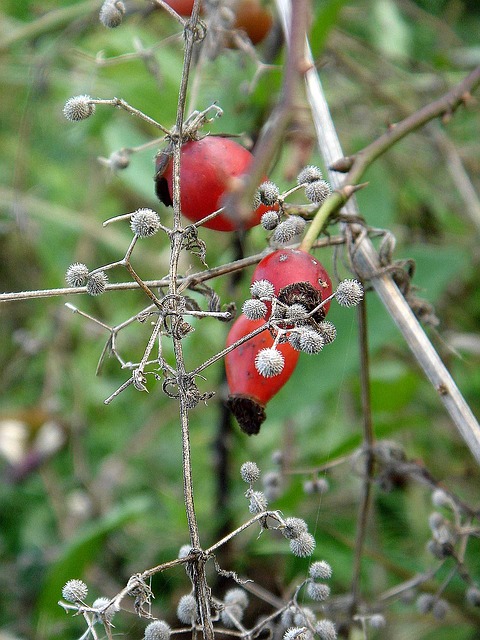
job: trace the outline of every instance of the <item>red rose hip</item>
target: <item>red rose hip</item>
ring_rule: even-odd
[[[195,222],[207,216],[223,206],[224,195],[231,187],[232,179],[246,174],[254,157],[249,151],[233,140],[214,136],[206,136],[205,138],[184,143],[181,148],[180,175],[180,207],[184,216]],[[167,206],[172,206],[173,182],[173,161],[171,157],[166,159],[165,154],[161,153],[157,156],[155,181],[157,197]],[[204,224],[205,227],[221,231],[232,231],[238,229],[248,229],[258,224],[267,207],[260,205],[257,209],[252,210],[248,218],[244,220],[235,219],[224,212]]]
[[[267,329],[253,337],[227,354],[225,358],[226,375],[230,393],[227,403],[229,408],[235,416],[242,430],[249,435],[257,434],[266,417],[265,406],[268,402],[284,385],[292,375],[299,357],[299,352],[295,350],[287,343],[280,344],[275,348],[283,355],[283,368],[279,374],[265,377],[257,371],[256,360],[260,351],[271,348],[274,342],[271,332]],[[265,324],[265,320],[250,320],[242,314],[236,320],[231,328],[227,338],[227,346],[231,345],[254,330]]]
[[[324,267],[314,256],[301,250],[287,248],[277,250],[263,258],[257,266],[252,277],[252,282],[260,280],[269,280],[273,285],[275,294],[280,301],[288,305],[299,303],[304,305],[310,311],[332,294],[332,286],[330,278]],[[330,308],[330,301],[314,315],[314,320],[322,321]]]

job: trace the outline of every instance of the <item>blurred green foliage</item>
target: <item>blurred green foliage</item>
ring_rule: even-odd
[[[63,307],[68,301],[113,327],[147,305],[139,292],[116,292],[97,298],[52,298],[2,304],[0,443],[0,636],[11,639],[80,637],[83,626],[56,606],[66,579],[80,577],[88,583],[93,597],[115,595],[132,574],[176,557],[180,545],[189,541],[183,505],[181,446],[177,406],[149,381],[148,396],[129,388],[107,407],[102,401],[127,379],[113,358],[105,361],[100,377],[94,371],[108,333]],[[182,63],[182,33],[170,16],[134,1],[131,14],[119,29],[106,31],[96,20],[100,1],[5,1],[0,10],[0,256],[0,287],[4,292],[62,287],[67,266],[77,260],[93,267],[121,258],[131,238],[127,223],[102,228],[103,220],[145,206],[155,207],[165,219],[170,213],[155,200],[153,182],[155,147],[133,156],[128,170],[114,175],[96,161],[120,148],[153,140],[157,132],[123,112],[104,107],[86,122],[74,124],[63,119],[62,106],[72,94],[122,98],[170,128],[174,121]],[[478,109],[460,110],[446,126],[436,123],[410,136],[368,169],[368,187],[357,194],[361,212],[369,226],[392,230],[397,239],[396,259],[414,258],[417,266],[413,284],[435,308],[441,325],[428,331],[475,412],[480,415],[478,247],[479,223],[468,213],[470,205],[439,139],[448,141],[479,193]],[[392,0],[324,1],[313,2],[312,44],[345,153],[350,155],[382,133],[387,125],[434,99],[479,63],[480,14],[477,2]],[[219,435],[225,389],[221,363],[208,369],[200,390],[216,390],[216,398],[190,412],[196,506],[203,546],[214,543],[218,535],[249,516],[238,471],[241,462],[253,458],[265,472],[273,467],[271,452],[282,448],[292,469],[309,469],[351,453],[362,443],[357,322],[355,311],[332,307],[330,317],[338,329],[338,339],[319,356],[303,356],[291,381],[268,406],[268,419],[259,436],[248,440],[234,425]],[[467,502],[478,505],[478,469],[387,313],[370,292],[367,297],[371,366],[372,413],[376,436],[400,441],[408,452]],[[374,487],[374,513],[367,537],[362,592],[367,601],[395,583],[436,565],[424,549],[428,538],[429,491],[410,482],[396,484],[389,493]],[[263,72],[253,87],[254,62],[234,48],[194,72],[189,107],[203,109],[215,100],[226,112],[211,128],[254,141],[280,90],[283,51],[264,44],[257,52],[277,67]],[[331,489],[325,496],[306,496],[301,487],[308,474],[289,475],[283,495],[271,506],[306,519],[317,540],[316,559],[325,558],[334,567],[333,594],[349,590],[360,480],[349,463],[327,473]],[[280,595],[305,574],[307,562],[291,557],[284,540],[250,532],[243,535],[218,556],[223,567],[251,577]],[[387,610],[388,638],[477,638],[480,616],[464,602],[465,584],[458,578],[443,595],[453,606],[445,622],[417,614],[414,605],[398,603]],[[290,186],[302,163],[321,164],[305,100],[299,95],[296,118],[269,175],[283,188]],[[194,322],[195,332],[184,341],[187,365],[192,368],[222,348],[228,326],[205,319]],[[182,569],[154,577],[154,612],[172,621],[177,599],[190,588]],[[164,236],[140,242],[133,264],[144,279],[162,277],[168,272],[168,247]],[[231,237],[203,229],[209,267],[235,259]],[[140,359],[150,328],[137,323],[119,336],[119,347],[126,361]],[[247,295],[251,269],[235,285],[227,276],[211,283],[224,303],[234,299],[239,307]],[[114,631],[128,637],[141,637],[142,624],[126,613]],[[329,249],[317,254],[331,272],[349,276],[348,267]],[[479,542],[470,541],[465,561],[475,580],[480,580]],[[255,228],[243,242],[246,255],[265,248],[266,232]],[[48,423],[54,447],[41,463],[32,458]],[[182,259],[182,273],[201,271],[201,262],[189,254]],[[132,54],[140,44],[154,53],[149,63]],[[228,451],[226,468],[219,468],[218,438]],[[226,473],[226,496],[219,500],[220,473]],[[224,588],[224,582],[212,574],[212,586]],[[127,280],[126,273],[115,272],[112,279]]]

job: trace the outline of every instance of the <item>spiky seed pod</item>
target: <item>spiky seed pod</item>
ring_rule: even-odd
[[[322,560],[323,561],[317,561],[312,564],[309,569],[309,574],[312,579],[317,580],[321,580],[330,579],[332,576],[332,567],[326,561]]]
[[[160,227],[160,219],[157,213],[151,209],[147,208],[140,208],[131,215],[130,225],[133,232],[135,234],[142,238],[150,237],[156,234]]]
[[[121,149],[111,153],[108,159],[108,163],[112,171],[116,171],[121,170],[128,168],[130,161],[130,152],[126,149]]]
[[[303,233],[304,229],[305,231],[306,222],[302,217],[298,216],[291,215],[288,219],[295,229],[295,232],[297,235]]]
[[[300,333],[300,345],[301,351],[311,355],[319,353],[323,348],[325,343],[322,335],[312,329],[306,328]]]
[[[68,99],[63,108],[63,113],[66,119],[75,122],[83,120],[92,115],[95,111],[95,105],[91,101],[91,97],[87,95],[80,95]]]
[[[65,279],[68,285],[72,287],[76,287],[85,286],[87,281],[89,272],[88,268],[85,264],[79,263],[74,263],[69,266],[65,275]]]
[[[436,489],[432,494],[432,502],[434,506],[439,507],[451,507],[451,499],[445,491],[441,489]]]
[[[220,616],[223,623],[225,627],[234,628],[238,625],[236,623],[240,622],[243,617],[244,611],[242,607],[237,604],[231,604],[222,609]]]
[[[297,177],[297,184],[302,185],[308,183],[319,181],[323,179],[323,175],[320,169],[316,166],[310,165],[301,170]]]
[[[337,331],[335,325],[331,322],[326,320],[316,324],[319,332],[323,337],[326,345],[331,343],[335,340],[337,335]]]
[[[266,378],[277,376],[283,371],[285,360],[283,355],[280,351],[273,347],[265,348],[260,350],[255,358],[255,368],[259,374]]]
[[[95,614],[95,620],[100,623],[104,620],[109,624],[110,624],[115,614],[119,609],[118,605],[116,603],[112,603],[109,607],[110,599],[105,597],[99,597],[92,603],[92,608],[98,611]]]
[[[189,544],[185,544],[180,547],[178,554],[178,558],[181,559],[185,558],[191,554],[192,548]]]
[[[261,218],[261,224],[265,230],[270,231],[274,229],[279,223],[279,216],[277,212],[272,210],[269,210],[264,213]]]
[[[364,297],[364,289],[359,281],[352,279],[347,279],[340,282],[335,293],[335,297],[337,301],[341,306],[350,307],[358,305]]]
[[[291,627],[287,629],[283,636],[283,640],[307,640],[309,636],[309,630],[304,627]]]
[[[477,607],[480,607],[480,590],[477,586],[472,586],[467,589],[465,596],[467,601],[470,605]]]
[[[289,517],[285,519],[285,525],[281,532],[285,538],[290,539],[294,539],[298,537],[302,534],[307,532],[307,526],[306,522],[302,519],[294,517]]]
[[[429,613],[432,609],[435,601],[435,597],[433,595],[424,593],[418,596],[416,603],[417,610],[423,614]]]
[[[314,537],[306,531],[296,538],[290,540],[290,548],[293,554],[298,557],[306,557],[310,556],[313,552],[315,548],[316,543]]]
[[[294,616],[295,616],[296,608],[293,606],[291,606],[286,609],[285,609],[281,615],[280,621],[282,626],[286,628],[293,626]]]
[[[315,478],[317,479],[309,480],[305,481],[303,488],[304,492],[308,495],[319,494],[324,494],[329,490],[330,486],[328,481],[324,478]]]
[[[300,610],[297,609],[294,618],[294,626],[308,626],[309,623],[313,625],[316,621],[316,617],[314,612],[308,607],[302,606]]]
[[[288,335],[288,341],[291,346],[297,351],[301,351],[301,347],[300,340],[302,331],[298,330],[294,330],[296,331],[291,331]]]
[[[243,463],[240,469],[240,472],[242,480],[250,485],[254,483],[259,479],[260,475],[260,470],[255,462],[248,461]]]
[[[275,289],[273,284],[267,280],[259,280],[253,282],[250,288],[250,292],[253,297],[260,298],[268,298],[273,297]]]
[[[249,512],[253,514],[257,514],[266,511],[268,504],[267,500],[263,492],[257,491],[253,491],[248,495],[249,499]]]
[[[249,601],[247,593],[244,589],[238,588],[233,588],[228,590],[225,594],[224,599],[224,603],[227,605],[235,604],[239,606],[243,609],[246,609]]]
[[[125,4],[120,0],[105,0],[100,10],[99,17],[100,22],[107,28],[114,28],[119,26],[122,22],[125,11]]]
[[[261,199],[259,191],[257,190],[254,194],[252,201],[252,210],[256,210],[261,204]]]
[[[307,592],[309,596],[312,600],[319,601],[323,601],[327,599],[330,595],[330,587],[323,583],[309,582],[307,586]]]
[[[72,579],[67,582],[64,586],[62,590],[62,597],[69,602],[76,603],[85,601],[88,594],[88,588],[86,584],[81,580],[77,579]]]
[[[443,620],[446,616],[448,612],[449,606],[447,602],[443,599],[438,599],[434,604],[432,609],[432,613],[436,620]]]
[[[318,622],[315,627],[315,633],[319,636],[320,640],[337,640],[337,634],[334,623],[329,620],[325,619]]]
[[[145,628],[144,635],[144,640],[169,640],[171,633],[171,628],[165,621],[157,620],[152,622]]]
[[[186,594],[181,597],[177,606],[177,616],[180,622],[189,625],[193,625],[196,619],[197,615],[197,607],[195,597],[191,594]]]
[[[285,318],[293,321],[298,322],[304,319],[308,312],[306,307],[300,303],[294,303],[286,308]]]
[[[282,493],[282,489],[281,474],[277,471],[270,471],[262,476],[262,482],[265,494],[267,498],[268,502],[272,502],[280,497]]]
[[[104,293],[108,282],[108,277],[104,271],[99,271],[89,276],[86,287],[87,287],[87,293],[93,296],[97,296]]]
[[[244,302],[242,308],[242,312],[248,319],[253,320],[257,320],[266,317],[268,309],[265,303],[258,299],[249,299]]]
[[[273,233],[272,238],[274,242],[283,244],[288,242],[294,238],[297,234],[296,226],[289,218],[279,224],[275,229]]]
[[[258,190],[260,197],[262,203],[267,206],[271,206],[278,202],[280,192],[278,186],[274,183],[270,181],[264,181],[260,186]]]
[[[381,614],[373,614],[368,620],[369,624],[372,628],[377,629],[384,628],[386,625],[386,621],[385,617]]]
[[[308,199],[313,203],[321,205],[328,198],[331,193],[331,188],[328,182],[321,180],[310,182],[306,185],[305,190],[305,194]]]
[[[437,512],[434,512],[430,514],[428,519],[429,527],[432,531],[434,531],[438,529],[445,524],[445,519],[441,513]]]

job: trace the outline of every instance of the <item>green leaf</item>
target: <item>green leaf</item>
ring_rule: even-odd
[[[63,611],[57,604],[60,597],[62,588],[68,580],[81,577],[84,573],[87,566],[95,561],[97,553],[99,552],[106,537],[129,522],[137,519],[145,514],[151,507],[151,499],[143,497],[136,497],[113,509],[102,518],[92,524],[87,526],[72,540],[67,543],[60,551],[58,559],[49,569],[39,599],[36,613],[38,628],[43,629],[48,633],[48,628],[52,621],[64,615]]]

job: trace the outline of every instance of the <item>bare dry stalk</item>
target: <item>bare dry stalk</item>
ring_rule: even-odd
[[[377,294],[403,335],[409,347],[449,413],[458,430],[476,459],[480,464],[480,426],[453,379],[440,358],[392,277],[382,271],[378,253],[370,240],[357,224],[348,224],[349,231],[354,239],[354,267],[363,279],[369,279]],[[307,43],[305,54],[311,65],[305,76],[306,87],[322,156],[329,169],[329,178],[335,189],[358,182],[370,163],[406,135],[435,118],[452,114],[456,108],[466,100],[468,95],[480,82],[480,67],[476,69],[451,91],[402,121],[354,157],[347,177],[343,181],[338,172],[331,169],[331,165],[344,157],[317,71]],[[284,20],[284,28],[288,31],[288,27],[291,4],[289,0],[277,0],[277,7]],[[354,219],[360,214],[355,200],[351,197],[341,212]]]

